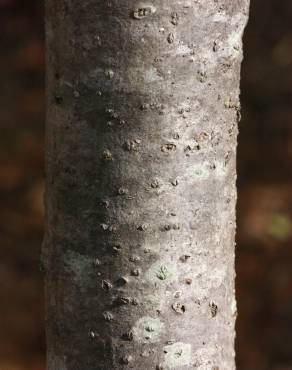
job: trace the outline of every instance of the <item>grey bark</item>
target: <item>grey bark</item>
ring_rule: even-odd
[[[248,13],[248,0],[162,0],[139,2],[132,0],[47,0],[46,30],[47,38],[46,230],[43,252],[43,258],[46,275],[48,370],[180,369],[217,370],[234,370],[234,325],[236,314],[234,290],[234,237],[235,229],[237,124],[239,117],[239,86],[242,55],[242,36]]]

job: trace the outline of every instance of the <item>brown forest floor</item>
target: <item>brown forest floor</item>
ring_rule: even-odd
[[[245,37],[245,58],[242,75],[242,89],[243,117],[239,142],[239,187],[237,253],[237,290],[239,309],[237,348],[238,370],[292,370],[292,244],[292,128],[291,124],[292,118],[292,2],[288,0],[253,0],[251,18]],[[43,14],[42,2],[35,0],[1,0],[0,5],[0,67],[0,94],[1,98],[0,113],[0,197],[1,201],[0,220],[0,370],[44,370],[44,336],[43,281],[38,266],[39,254],[43,230],[43,207],[42,202],[43,184],[44,84]]]

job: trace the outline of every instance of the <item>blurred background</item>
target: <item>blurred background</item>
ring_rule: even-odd
[[[239,183],[237,248],[237,291],[239,311],[237,326],[237,354],[238,370],[292,370],[292,131],[292,0],[251,0],[252,4],[249,24],[245,34],[245,58],[242,71],[242,95],[243,117],[240,127],[238,161]],[[38,267],[39,255],[43,232],[43,155],[44,133],[44,65],[43,2],[38,0],[0,0],[0,157],[0,241],[0,370],[44,370],[45,362],[43,287],[43,278]]]

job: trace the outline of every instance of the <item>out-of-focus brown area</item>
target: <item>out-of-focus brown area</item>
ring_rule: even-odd
[[[0,364],[0,370],[44,370],[44,331],[43,286],[42,275],[39,271],[39,253],[43,230],[43,165],[44,121],[44,58],[43,35],[43,3],[37,0],[0,0],[0,159],[0,197],[1,201],[0,216]]]
[[[288,0],[252,0],[251,17],[245,36],[245,59],[242,72],[242,94],[243,118],[240,126],[238,170],[239,174],[238,230],[237,243],[237,288],[239,315],[237,327],[237,350],[238,370],[292,370],[292,190],[292,125],[292,2]],[[0,194],[1,200],[0,221],[0,370],[43,370],[45,361],[43,291],[43,278],[39,270],[39,254],[43,231],[43,202],[44,86],[43,3],[37,0],[0,0],[0,98]]]
[[[239,370],[292,370],[292,165],[292,4],[291,0],[251,0],[251,8],[250,21],[245,34],[245,59],[242,71],[242,96],[243,118],[240,126],[238,171],[239,171],[238,233],[237,240],[237,291],[239,316],[237,324],[237,357]]]

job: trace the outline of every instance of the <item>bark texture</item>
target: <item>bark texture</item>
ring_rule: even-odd
[[[234,325],[236,314],[234,290],[234,246],[236,187],[236,145],[239,114],[239,86],[242,51],[241,37],[247,20],[248,0],[156,0],[141,2],[130,0],[47,0],[47,139],[46,234],[43,249],[43,258],[46,275],[48,370],[114,370],[118,369],[153,370],[173,369],[234,370]]]

